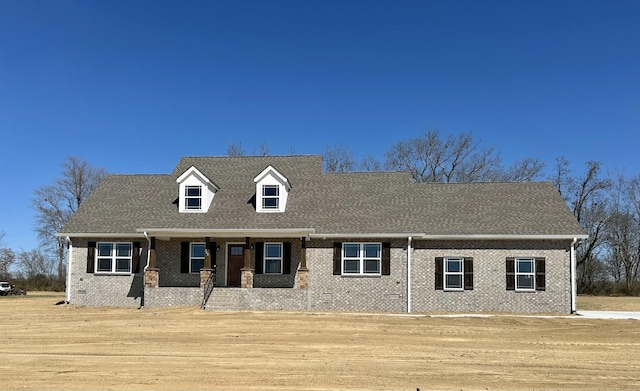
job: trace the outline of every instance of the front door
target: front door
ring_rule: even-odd
[[[244,244],[230,244],[228,247],[227,261],[228,259],[227,268],[227,286],[232,287],[241,287],[241,270],[244,265]]]

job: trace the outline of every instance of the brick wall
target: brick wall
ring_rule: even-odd
[[[570,274],[569,241],[458,241],[427,242],[422,241],[414,243],[415,250],[412,259],[412,311],[417,312],[444,311],[449,312],[510,312],[539,313],[543,312],[566,313],[570,312]],[[546,290],[529,292],[506,291],[506,270],[505,263],[506,257],[546,257]],[[474,283],[473,290],[459,291],[435,290],[435,257],[473,257]]]
[[[391,275],[379,276],[349,276],[333,275],[333,241],[325,240],[312,240],[307,243],[307,263],[309,271],[309,309],[326,310],[399,312],[406,312],[406,241],[391,241]]]
[[[140,306],[143,292],[143,270],[147,260],[147,240],[125,238],[99,238],[90,240],[95,242],[136,241],[141,242],[142,249],[140,259],[140,273],[128,275],[112,275],[87,273],[87,253],[88,239],[72,239],[72,258],[70,269],[71,274],[70,295],[70,303],[75,305],[92,306],[119,306],[136,307]]]
[[[571,300],[569,254],[570,240],[558,241],[414,241],[412,253],[412,312],[544,312],[569,313]],[[333,275],[333,240],[311,240],[307,242],[307,257],[309,290],[297,289],[296,273],[300,260],[300,239],[286,240],[292,242],[292,271],[290,275],[254,275],[254,289],[230,289],[219,288],[225,285],[226,243],[239,241],[236,239],[217,239],[215,243],[221,247],[217,254],[216,288],[209,302],[209,309],[297,309],[354,311],[407,312],[407,239],[391,240],[391,274],[387,276],[361,277]],[[70,297],[72,304],[94,306],[138,306],[142,304],[143,273],[128,275],[95,275],[86,271],[87,240],[73,239]],[[199,305],[202,298],[199,274],[180,274],[180,242],[185,240],[155,241],[160,288],[147,290],[144,306],[181,305]],[[505,282],[505,258],[518,257],[544,257],[546,261],[546,290],[531,292],[506,291]],[[474,290],[460,291],[435,290],[435,257],[474,257]],[[140,241],[142,245],[141,272],[147,260],[147,240],[122,238],[117,241]],[[103,239],[110,242],[115,239]]]

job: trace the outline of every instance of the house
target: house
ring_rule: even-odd
[[[575,244],[586,236],[552,183],[413,183],[407,172],[322,173],[322,156],[263,156],[255,157],[183,157],[170,175],[111,175],[106,177],[58,234],[68,245],[67,299],[71,304],[93,306],[158,306],[198,305],[214,310],[320,310],[402,312],[542,312],[569,313],[575,311]]]

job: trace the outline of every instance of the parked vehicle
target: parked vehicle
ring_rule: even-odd
[[[0,296],[15,295],[26,295],[26,289],[22,288],[18,289],[17,290],[14,284],[10,284],[7,282],[0,282]]]
[[[0,282],[0,295],[5,296],[11,293],[11,285],[7,282]]]

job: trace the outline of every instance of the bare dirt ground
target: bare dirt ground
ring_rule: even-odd
[[[28,389],[35,390],[408,390],[554,390],[640,390],[640,322],[631,320],[603,320],[501,316],[486,318],[439,318],[434,317],[266,312],[216,313],[192,308],[147,309],[87,308],[53,304],[64,298],[59,294],[30,294],[26,296],[0,298],[0,387],[4,390]]]

